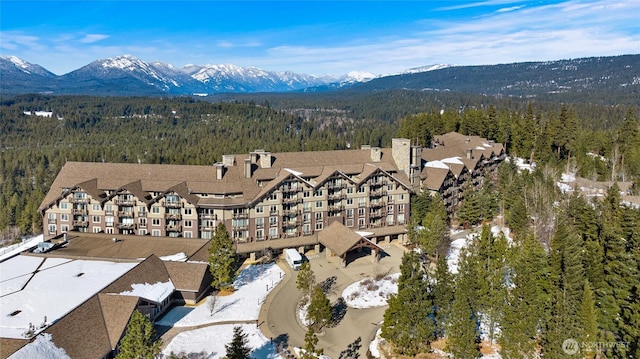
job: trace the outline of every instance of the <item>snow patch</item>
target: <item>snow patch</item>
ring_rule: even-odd
[[[59,359],[70,359],[65,350],[56,346],[51,339],[52,335],[48,333],[44,333],[37,336],[34,341],[26,345],[14,353],[11,357],[13,359],[31,359],[36,358]]]
[[[372,278],[366,278],[357,282],[353,283],[345,288],[342,293],[342,296],[349,307],[362,309],[367,308],[379,307],[387,305],[387,301],[391,294],[398,294],[398,279],[401,273],[395,273],[386,276],[379,280]]]
[[[174,292],[175,288],[170,279],[169,281],[164,283],[158,282],[154,284],[145,283],[143,284],[132,284],[131,286],[132,290],[119,293],[120,295],[131,296],[135,296],[139,297],[158,303],[162,303],[166,299]]]

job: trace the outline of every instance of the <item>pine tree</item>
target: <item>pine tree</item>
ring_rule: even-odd
[[[318,339],[315,333],[315,330],[310,326],[307,330],[305,337],[305,344],[304,349],[305,351],[302,356],[302,359],[313,359],[323,355],[323,349],[315,347],[318,343]]]
[[[215,230],[214,235],[209,248],[209,268],[213,278],[212,283],[212,287],[216,289],[224,289],[224,288],[232,285],[236,275],[236,253],[231,239],[223,223],[219,223]]]
[[[391,296],[388,301],[389,306],[385,312],[381,336],[391,343],[396,353],[406,355],[413,355],[430,350],[430,344],[435,337],[436,328],[434,320],[434,309],[432,292],[428,284],[428,279],[418,256],[415,252],[408,252],[403,257],[400,269],[401,275],[398,284],[398,294]]]
[[[153,359],[161,352],[162,340],[154,341],[155,332],[151,321],[143,314],[136,309],[132,314],[126,329],[126,333],[118,345],[118,353],[116,356],[117,359]]]
[[[323,290],[318,284],[313,289],[307,314],[307,319],[312,323],[311,326],[316,330],[322,329],[332,318],[332,309],[329,300]]]
[[[446,325],[454,297],[454,276],[449,271],[446,258],[445,256],[440,256],[436,264],[436,268],[434,276],[433,293],[433,298],[435,311],[436,337],[445,337]]]
[[[315,275],[308,261],[304,261],[301,266],[299,272],[298,270],[296,281],[296,285],[297,289],[301,291],[304,297],[308,297],[310,295],[313,288],[315,284]]]
[[[242,328],[239,326],[235,326],[233,330],[233,337],[231,342],[225,345],[226,352],[225,359],[250,359],[251,350],[248,346],[247,334],[243,332]]]
[[[546,308],[548,304],[549,278],[549,267],[545,251],[530,231],[521,241],[510,248],[508,258],[510,268],[509,277],[510,286],[508,292],[507,299],[508,305],[505,306],[503,319],[501,323],[502,335],[499,341],[502,347],[501,354],[506,358],[527,357],[535,357],[539,350],[540,343],[539,332],[546,318]]]
[[[453,354],[455,358],[475,358],[480,356],[479,345],[479,334],[478,327],[479,323],[473,303],[473,299],[477,294],[475,283],[477,276],[475,272],[474,265],[470,259],[468,254],[464,250],[460,257],[459,270],[455,280],[456,286],[451,311],[448,318],[447,333],[447,350]]]
[[[579,317],[582,329],[581,343],[592,343],[597,341],[597,315],[595,305],[595,298],[589,282],[585,281],[583,293],[583,297],[579,314]],[[596,352],[593,347],[587,347],[581,350],[581,354],[585,355],[588,358],[594,358]]]

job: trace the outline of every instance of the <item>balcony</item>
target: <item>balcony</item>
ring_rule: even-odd
[[[370,212],[369,214],[369,218],[381,218],[385,216],[386,215],[384,211],[377,211],[373,212]]]
[[[126,229],[133,230],[137,228],[136,224],[132,223],[119,223],[115,226],[119,229]]]
[[[114,203],[120,206],[135,206],[137,202],[135,199],[123,198],[116,198],[115,200],[114,198]]]
[[[234,212],[233,215],[233,219],[239,219],[248,218],[248,213],[246,212]]]
[[[73,222],[73,226],[76,227],[80,227],[85,228],[89,226],[89,222],[86,220],[74,220]]]
[[[76,208],[72,209],[72,214],[75,215],[88,215],[88,209],[74,209]]]
[[[283,228],[296,228],[299,224],[300,223],[296,220],[292,220],[294,221],[287,221],[283,223]]]
[[[170,220],[181,220],[181,214],[177,213],[165,213],[165,219]]]
[[[105,213],[106,216],[114,216],[115,212],[112,210],[106,210]]]
[[[143,211],[142,212],[138,212],[138,217],[145,217],[147,216],[147,212]]]
[[[181,232],[181,228],[182,226],[178,224],[173,224],[175,225],[167,225],[166,227],[166,231],[169,232]]]
[[[72,203],[85,204],[89,203],[89,200],[85,197],[73,197],[73,196],[68,200]]]
[[[376,202],[370,202],[370,208],[380,208],[386,206],[386,203],[383,201],[378,201]]]
[[[301,188],[297,187],[283,186],[281,190],[282,190],[283,193],[295,193],[299,192]]]
[[[341,204],[336,204],[338,205],[331,205],[328,207],[328,211],[331,212],[339,212],[343,210],[344,208],[345,207]]]
[[[370,192],[370,196],[373,197],[378,197],[386,195],[386,190],[383,189],[385,188],[381,188],[375,189],[371,188]]]
[[[216,219],[216,215],[215,215],[211,213],[201,213],[199,216],[200,219],[207,219],[212,220]]]
[[[182,208],[183,206],[182,202],[178,201],[166,201],[165,203],[165,207],[170,208]]]
[[[48,220],[48,224],[55,224],[57,223],[56,219],[49,218]]]
[[[283,216],[295,216],[300,214],[300,211],[296,209],[286,209],[288,210],[283,210]]]
[[[327,199],[330,200],[341,200],[346,198],[346,195],[344,195],[340,192],[336,192],[334,193],[329,193]]]
[[[295,203],[299,203],[300,201],[301,200],[297,198],[299,197],[283,197],[282,202],[285,203],[290,204]]]
[[[341,183],[327,182],[326,185],[328,189],[339,189],[346,188],[347,184],[345,183]]]
[[[123,218],[133,218],[134,216],[134,212],[130,211],[118,211],[118,217]]]

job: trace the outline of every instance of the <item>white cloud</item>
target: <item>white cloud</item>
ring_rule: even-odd
[[[479,7],[486,6],[492,6],[509,4],[522,2],[524,0],[488,0],[486,1],[482,1],[471,3],[466,3],[458,5],[451,6],[439,8],[438,10],[443,11],[459,10],[464,9]]]
[[[110,37],[108,36],[110,35],[101,34],[88,34],[83,37],[80,40],[81,43],[86,43],[84,44],[93,43]]]
[[[518,6],[514,6],[505,8],[501,8],[496,11],[496,12],[500,13],[513,11],[518,10],[525,7],[524,5],[520,5]]]

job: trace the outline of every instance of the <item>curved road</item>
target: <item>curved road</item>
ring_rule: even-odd
[[[286,273],[286,277],[268,296],[260,311],[259,319],[260,327],[267,338],[287,342],[290,346],[304,347],[304,338],[306,329],[300,325],[296,317],[296,308],[301,296],[296,287],[296,272],[292,271],[286,263],[280,261],[280,265]],[[369,345],[375,334],[383,317],[386,307],[363,309],[348,308],[345,315],[337,326],[325,329],[318,337],[318,347],[323,349],[325,354],[334,359],[338,359],[346,355],[355,358],[357,353],[360,358],[364,359]],[[382,245],[387,255],[380,260],[377,264],[373,264],[369,256],[361,257],[349,263],[346,268],[342,268],[338,258],[326,258],[324,252],[310,257],[310,263],[316,277],[316,281],[320,282],[328,278],[335,277],[335,282],[328,296],[333,305],[347,286],[366,277],[370,277],[377,273],[394,273],[399,271],[403,249],[395,245]]]

